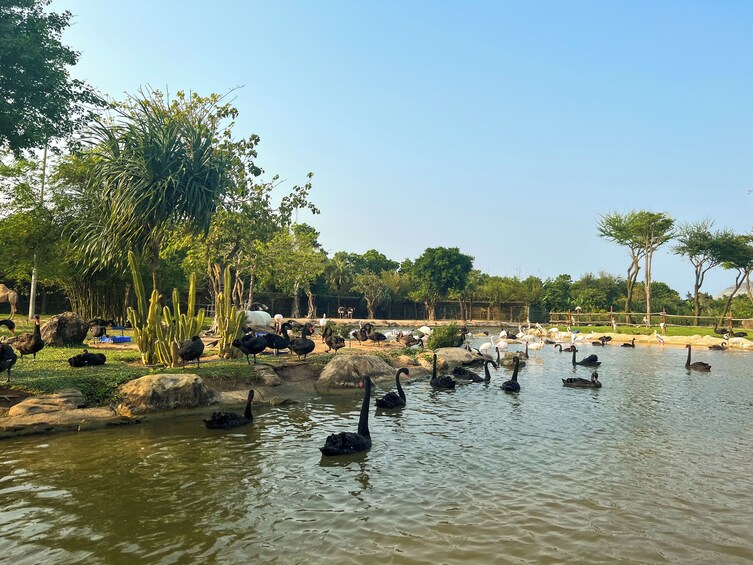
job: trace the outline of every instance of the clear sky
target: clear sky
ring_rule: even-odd
[[[711,217],[717,226],[745,232],[753,226],[753,18],[751,1],[489,1],[374,1],[246,2],[54,0],[51,10],[69,9],[75,17],[63,40],[82,54],[73,73],[118,100],[146,85],[160,89],[224,93],[237,86],[234,103],[241,113],[235,130],[240,138],[256,132],[261,138],[258,163],[269,176],[280,174],[288,188],[304,182],[307,171],[314,172],[312,198],[323,213],[298,218],[314,225],[327,252],[379,250],[394,260],[415,259],[428,247],[455,246],[475,258],[475,267],[492,275],[553,277],[603,271],[625,276],[628,251],[597,238],[595,224],[601,213],[639,209],[668,212],[682,223]],[[692,289],[692,265],[667,250],[655,255],[653,276],[684,294]],[[708,276],[705,290],[716,294],[735,279],[719,267]]]

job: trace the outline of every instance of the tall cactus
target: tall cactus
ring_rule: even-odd
[[[177,353],[179,343],[198,334],[203,325],[206,312],[202,308],[195,314],[196,275],[192,272],[190,279],[187,308],[185,313],[181,313],[178,289],[173,289],[173,310],[166,306],[159,308],[160,294],[155,288],[152,292],[148,307],[142,280],[137,268],[134,252],[129,252],[129,263],[134,281],[134,289],[137,299],[138,309],[128,308],[128,317],[134,329],[134,338],[142,357],[142,362],[149,365],[158,362],[171,367],[177,366],[180,361]]]
[[[220,355],[224,357],[233,357],[240,354],[234,351],[231,346],[233,341],[240,335],[242,326],[245,319],[245,312],[232,304],[231,295],[231,282],[230,269],[226,268],[223,275],[223,290],[217,294],[216,301],[216,311],[219,340]]]

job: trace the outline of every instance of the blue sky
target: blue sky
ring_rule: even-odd
[[[374,247],[395,260],[418,257],[426,247],[455,246],[475,257],[475,267],[493,275],[551,277],[605,271],[625,276],[628,252],[597,237],[595,223],[601,213],[642,209],[671,213],[680,223],[712,218],[718,226],[745,232],[753,227],[753,77],[753,2],[576,2],[242,2],[54,0],[52,10],[69,9],[75,17],[63,40],[82,54],[73,73],[118,100],[146,85],[168,91],[225,92],[237,86],[234,103],[239,110],[237,136],[260,135],[259,166],[287,180],[280,189],[304,182],[307,171],[314,172],[312,197],[323,213],[299,217],[319,229],[325,250],[362,252]],[[666,249],[656,254],[652,275],[684,294],[692,288],[692,266]],[[708,276],[705,289],[714,294],[734,281],[732,273],[717,269]]]

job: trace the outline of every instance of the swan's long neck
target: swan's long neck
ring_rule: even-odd
[[[499,366],[500,360],[500,348],[498,347],[496,348],[497,354],[496,362]]]
[[[688,346],[688,351],[686,363],[686,367],[690,365],[691,363],[691,348],[692,347]]]
[[[406,398],[405,394],[402,388],[400,381],[400,376],[401,372],[404,372],[402,370],[398,370],[395,377],[396,381],[396,387],[399,395],[401,399],[405,400]]]
[[[559,352],[562,352],[562,345],[560,344],[555,344],[555,348],[559,347]]]
[[[488,366],[493,362],[489,360],[488,360],[484,362],[485,380],[485,382],[490,382],[491,378],[490,372]]]
[[[244,417],[249,420],[253,421],[253,417],[251,405],[252,405],[252,400],[254,396],[254,392],[250,391],[246,405],[244,413]]]
[[[513,374],[511,380],[515,382],[517,382],[517,378],[519,366],[519,359],[516,357],[514,357],[514,367]]]
[[[575,365],[576,363],[576,349],[573,345],[572,352],[572,364]]]
[[[437,375],[437,357],[435,354],[433,357],[433,364],[432,375],[432,379],[436,379]]]
[[[368,415],[370,398],[371,388],[371,380],[369,377],[365,377],[365,388],[364,397],[361,409],[358,428],[358,434],[366,437],[370,437],[370,434],[368,424]]]

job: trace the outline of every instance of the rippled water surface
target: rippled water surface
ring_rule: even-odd
[[[595,351],[602,360],[600,390],[562,388],[561,377],[574,376],[569,354],[543,349],[520,372],[521,393],[507,396],[498,387],[511,371],[493,372],[491,385],[467,384],[452,392],[432,392],[424,381],[407,384],[408,406],[395,414],[371,414],[372,450],[356,457],[323,459],[318,450],[329,433],[357,429],[359,396],[320,397],[303,404],[257,410],[254,425],[221,433],[203,428],[201,414],[112,430],[2,441],[0,456],[0,560],[15,563],[209,563],[213,562],[348,563],[541,563],[741,563],[753,561],[753,464],[753,373],[750,353],[697,351],[693,357],[713,364],[711,374],[685,372],[685,350],[671,347],[595,348],[584,345],[578,357]],[[591,370],[578,367],[575,375],[588,378]]]

